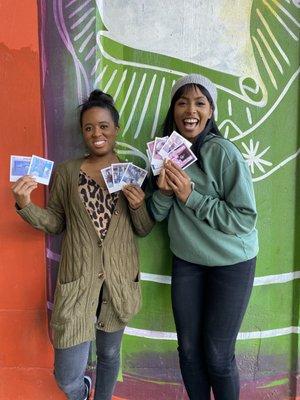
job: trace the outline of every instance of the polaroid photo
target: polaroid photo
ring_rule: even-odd
[[[186,147],[185,143],[182,143],[181,145],[170,153],[168,155],[168,159],[169,159],[180,167],[183,169],[181,170],[183,170],[189,166],[197,160],[197,158],[194,154],[190,149],[190,148]]]
[[[101,169],[101,173],[104,179],[106,185],[109,192],[109,193],[113,193],[118,190],[114,190],[113,177],[112,170],[111,166],[103,169]]]
[[[122,186],[121,181],[124,174],[127,168],[130,163],[116,163],[111,165],[112,170],[112,174],[113,180],[114,191],[117,191],[122,189]]]
[[[148,172],[145,170],[132,164],[129,164],[122,178],[121,183],[123,187],[126,184],[132,184],[137,185],[141,187],[145,178],[146,178]]]
[[[38,156],[32,155],[31,160],[28,171],[28,175],[34,176],[36,178],[36,182],[46,185],[48,185],[50,180],[51,175],[54,163],[53,161],[43,158]]]
[[[147,155],[149,152],[150,156],[150,158],[148,155],[148,157],[150,160],[151,161],[152,156],[154,148],[155,140],[152,141],[148,142],[147,143],[147,151],[146,149]]]
[[[28,171],[31,160],[31,157],[25,156],[21,156],[11,155],[10,158],[10,182],[14,182],[18,180],[21,176],[28,175]]]
[[[166,137],[162,137],[160,138],[156,137],[155,140],[152,156],[151,163],[151,168],[153,172],[153,175],[157,175],[159,174],[161,169],[163,166],[164,159],[163,158],[159,153],[159,152],[168,139],[167,135]]]
[[[177,148],[183,143],[185,143],[186,147],[190,148],[192,144],[191,142],[190,142],[182,136],[175,131],[174,130],[166,142],[160,150],[159,153],[163,159],[167,157],[169,153],[176,149]]]

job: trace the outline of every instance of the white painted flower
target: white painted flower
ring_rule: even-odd
[[[243,146],[246,152],[247,153],[242,153],[242,154],[248,163],[251,170],[251,173],[254,174],[254,170],[255,166],[262,172],[265,173],[265,169],[264,169],[263,165],[268,166],[272,166],[273,164],[269,161],[264,160],[262,157],[270,148],[270,146],[269,146],[259,153],[258,152],[260,142],[258,140],[255,145],[255,147],[252,139],[250,139],[249,146],[249,147],[244,143],[242,141],[242,146]]]

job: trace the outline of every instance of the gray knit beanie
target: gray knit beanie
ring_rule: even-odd
[[[206,88],[210,94],[213,101],[214,105],[216,105],[217,97],[217,90],[215,84],[207,78],[199,74],[189,74],[176,81],[171,91],[171,100],[178,89],[187,84],[199,84]]]

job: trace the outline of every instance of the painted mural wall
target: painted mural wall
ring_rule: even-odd
[[[54,382],[52,369],[53,361],[52,349],[47,334],[47,323],[45,303],[46,294],[45,285],[45,242],[43,234],[33,229],[18,217],[15,211],[13,198],[10,189],[9,174],[10,154],[29,155],[33,153],[43,156],[43,148],[40,79],[40,64],[37,4],[31,0],[10,0],[0,2],[0,130],[1,137],[0,156],[0,251],[1,255],[0,262],[0,399],[15,400],[64,400]],[[44,201],[44,190],[40,186],[33,195],[33,200],[38,204],[42,205]]]
[[[218,86],[217,123],[223,135],[231,140],[239,147],[251,170],[258,204],[259,218],[260,251],[252,298],[238,338],[237,350],[242,382],[241,399],[293,399],[300,395],[299,375],[297,381],[297,369],[299,365],[299,280],[300,276],[299,247],[299,189],[297,192],[297,162],[299,154],[299,53],[300,3],[296,0],[175,0],[171,2],[163,0],[64,0],[40,0],[39,11],[46,156],[58,162],[84,153],[77,118],[77,107],[93,88],[100,88],[114,97],[121,116],[121,129],[118,140],[118,153],[139,166],[148,167],[146,155],[146,142],[159,135],[162,121],[170,102],[169,93],[175,80],[187,73],[198,72],[208,77]],[[170,303],[170,258],[165,224],[157,224],[150,236],[139,241],[142,272],[143,308],[136,318],[127,327],[122,349],[122,363],[116,395],[123,399],[133,400],[186,399],[177,362],[176,337]],[[46,247],[48,284],[48,309],[50,314],[59,257],[59,240],[48,238]],[[92,347],[89,363],[91,373],[95,364],[95,355]]]

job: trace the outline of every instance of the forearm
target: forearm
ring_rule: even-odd
[[[218,198],[207,195],[203,195],[195,190],[194,189],[184,205],[193,210],[197,218],[208,223],[213,229],[219,230],[227,234],[238,235],[246,234],[252,231],[256,224],[257,214],[255,205],[250,201],[239,206],[230,203]]]
[[[147,235],[152,229],[155,223],[151,217],[147,209],[145,201],[144,201],[141,206],[136,209],[129,207],[131,219],[134,227],[134,229],[137,235],[142,236],[142,237]]]
[[[165,219],[169,214],[170,210],[172,207],[175,200],[174,196],[167,195],[163,193],[159,190],[156,190],[148,200],[148,206],[150,209],[156,221],[161,221]]]
[[[65,221],[64,216],[52,209],[48,208],[45,209],[37,206],[33,203],[29,203],[28,205],[21,209],[17,209],[17,213],[27,222],[37,229],[41,230],[49,234],[59,234],[64,230],[65,226]]]

